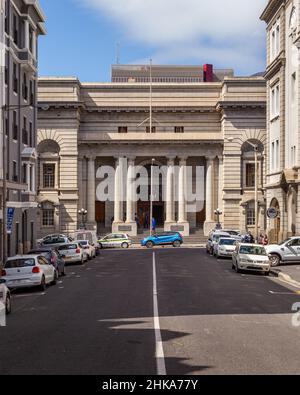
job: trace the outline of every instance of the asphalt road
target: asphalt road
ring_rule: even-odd
[[[0,327],[0,374],[113,374],[155,374],[165,372],[169,374],[265,374],[300,373],[300,327],[292,326],[292,305],[300,300],[300,295],[280,284],[278,280],[252,274],[237,274],[231,270],[231,262],[227,260],[217,260],[198,249],[159,249],[154,252],[147,250],[109,250],[101,252],[101,257],[84,265],[68,267],[68,275],[55,286],[48,288],[45,294],[32,291],[19,291],[13,295],[13,313],[8,318],[7,327]],[[158,307],[158,316],[154,320],[156,303]]]

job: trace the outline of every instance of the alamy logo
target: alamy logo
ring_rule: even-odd
[[[116,169],[110,166],[102,166],[98,168],[96,175],[98,182],[96,193],[97,201],[115,201],[116,195],[119,201],[125,202],[128,198],[133,202],[143,201],[147,203],[150,199],[150,191],[152,186],[152,197],[153,201],[161,201],[166,202],[171,201],[176,202],[184,200],[187,212],[196,212],[201,211],[204,207],[205,195],[205,178],[203,166],[181,166],[175,165],[171,167],[167,166],[153,166],[152,171],[148,168],[143,166],[131,166],[128,162],[127,158],[121,158]]]
[[[300,302],[296,302],[292,307],[292,311],[296,313],[294,315],[293,313],[292,321],[292,325],[297,328],[299,328],[300,326]]]
[[[0,327],[2,327],[6,326],[6,310],[5,306],[1,301],[0,304]]]

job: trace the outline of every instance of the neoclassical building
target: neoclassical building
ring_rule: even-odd
[[[265,80],[261,77],[234,77],[232,70],[213,71],[212,65],[201,68],[177,67],[153,67],[152,106],[152,129],[150,134],[149,113],[149,96],[150,84],[147,78],[149,71],[146,66],[114,67],[111,83],[81,83],[77,78],[39,78],[39,105],[50,109],[39,111],[38,134],[39,188],[38,192],[40,236],[54,232],[72,233],[80,224],[82,219],[77,211],[82,208],[87,210],[86,225],[102,233],[112,230],[137,235],[137,221],[142,228],[150,212],[150,199],[134,201],[132,197],[137,191],[132,189],[132,179],[138,176],[132,169],[142,165],[149,173],[151,164],[166,168],[165,194],[161,193],[159,184],[153,205],[153,214],[160,228],[168,230],[178,230],[186,235],[203,228],[205,235],[215,226],[217,218],[214,212],[218,207],[222,212],[220,220],[225,228],[253,230],[255,225],[254,192],[255,178],[258,178],[258,224],[261,231],[265,231],[265,197],[266,95]],[[101,170],[105,167],[114,169],[113,199],[101,200],[96,192],[105,176]],[[194,209],[190,211],[186,196],[187,185],[192,185],[192,190],[198,182],[202,182],[202,190]],[[247,141],[259,147],[259,174],[255,174],[253,147]],[[125,161],[127,165],[125,182],[121,164]],[[202,173],[197,173],[196,168],[203,169]],[[192,170],[188,173],[185,166]]]
[[[300,64],[299,60],[300,38],[300,0],[270,0],[260,18],[267,23],[267,70],[265,76],[267,83],[267,174],[266,186],[267,208],[273,208],[276,218],[268,219],[268,228],[271,240],[277,242],[291,235],[300,234],[300,195],[299,191],[300,177],[300,161],[299,140],[300,136],[299,97],[299,86]]]

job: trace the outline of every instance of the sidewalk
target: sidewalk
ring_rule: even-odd
[[[296,287],[300,288],[300,263],[296,264],[283,265],[278,267],[272,268],[271,273],[282,280],[290,283]]]

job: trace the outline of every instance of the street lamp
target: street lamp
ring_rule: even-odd
[[[153,211],[153,172],[155,160],[154,157],[151,161],[151,178],[150,183],[151,181],[150,202],[150,236],[152,236],[152,229]]]
[[[217,229],[221,229],[222,227],[220,221],[220,217],[223,213],[222,212],[218,207],[214,212],[217,217],[217,223],[216,227]]]
[[[2,174],[3,184],[2,191],[3,191],[2,208],[2,265],[5,265],[7,258],[7,181],[6,177],[7,171],[7,163],[6,156],[7,152],[6,139],[6,130],[5,126],[7,114],[11,111],[18,110],[25,108],[38,108],[38,106],[29,104],[27,105],[1,105],[2,129]],[[49,109],[49,105],[44,105],[39,107],[46,112]]]
[[[81,217],[81,222],[80,229],[86,229],[85,222],[85,218],[87,214],[88,213],[86,209],[83,208],[79,210],[78,213]]]

